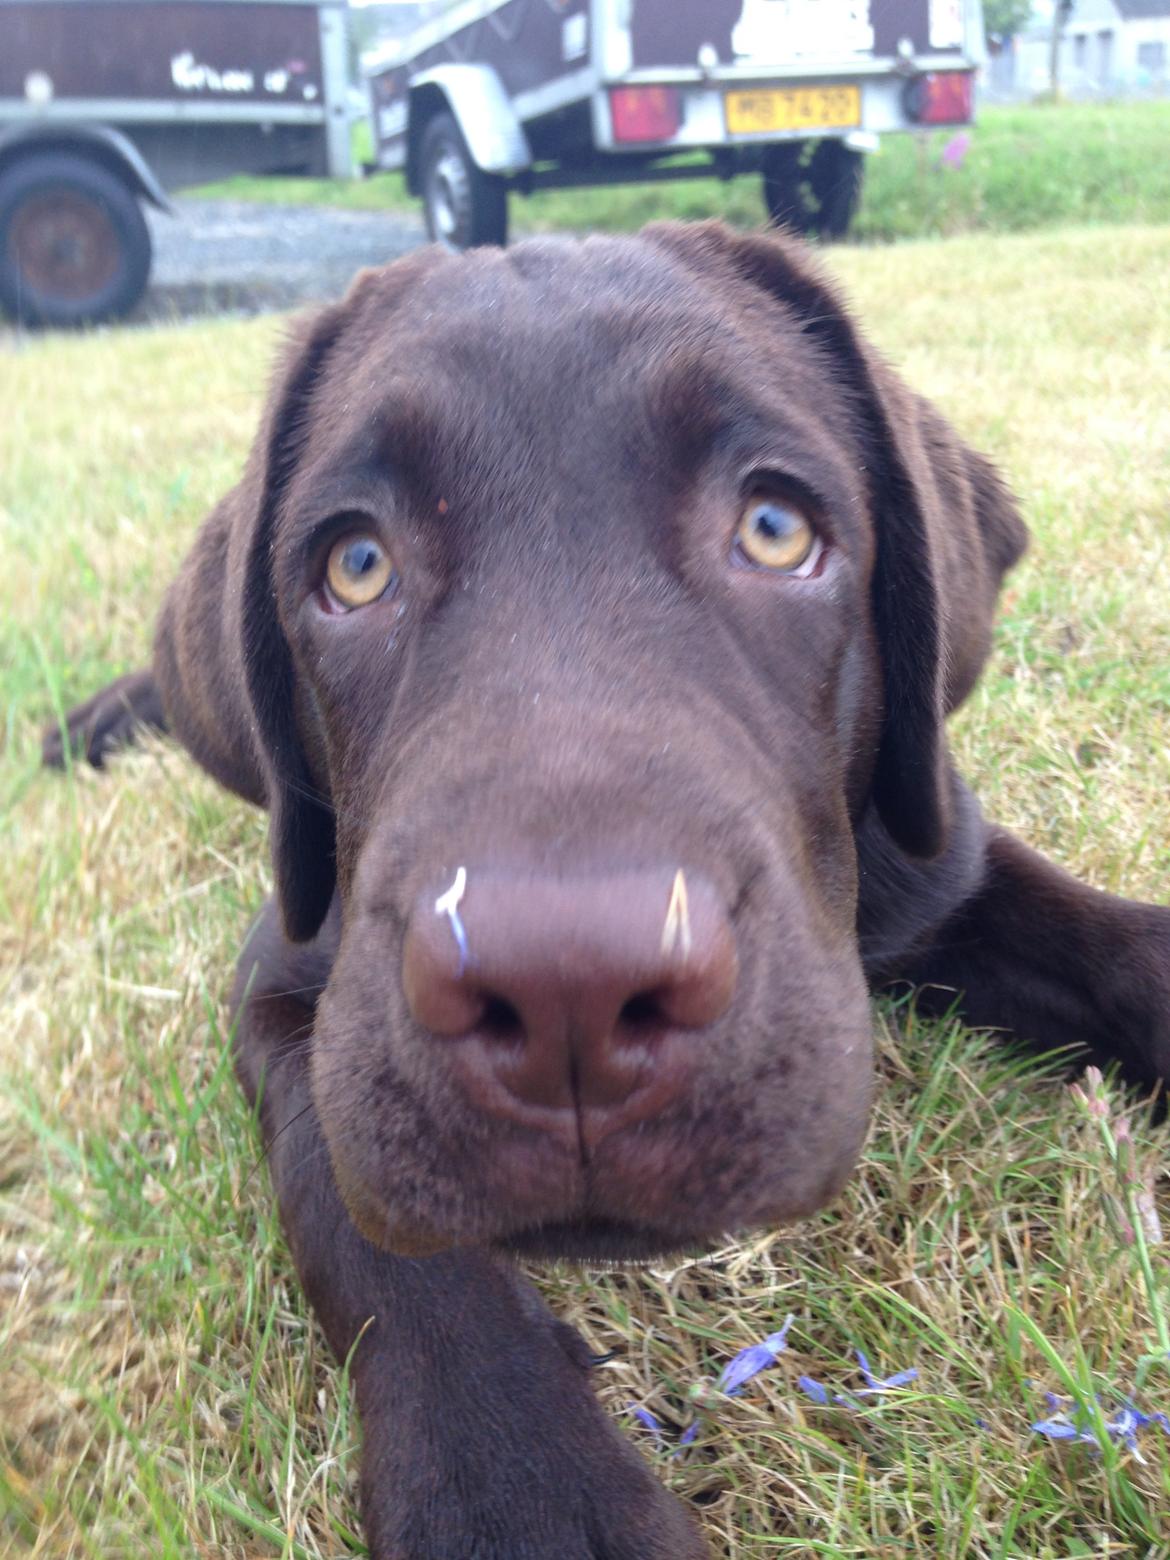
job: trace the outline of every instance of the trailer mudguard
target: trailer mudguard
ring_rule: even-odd
[[[486,64],[454,63],[429,68],[410,78],[409,172],[413,172],[425,125],[427,100],[441,94],[460,129],[472,159],[484,173],[510,175],[531,167],[532,156],[527,137],[496,71]]]
[[[6,162],[14,151],[51,150],[69,150],[88,151],[109,170],[123,178],[132,191],[163,211],[174,214],[174,207],[155,174],[136,146],[125,134],[109,126],[82,122],[74,123],[52,119],[35,119],[0,128],[0,167]]]

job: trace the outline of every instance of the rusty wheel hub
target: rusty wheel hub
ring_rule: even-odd
[[[9,245],[27,286],[42,294],[80,302],[101,292],[116,277],[121,255],[116,227],[101,203],[81,192],[65,189],[29,195],[16,213],[9,230]]]

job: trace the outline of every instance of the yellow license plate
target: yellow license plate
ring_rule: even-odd
[[[860,123],[860,88],[853,85],[843,86],[815,86],[785,89],[753,89],[728,91],[724,100],[728,132],[734,134],[759,134],[806,129],[853,127]]]

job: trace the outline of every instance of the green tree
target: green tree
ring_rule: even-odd
[[[1003,37],[1013,36],[1022,30],[1030,20],[1032,13],[1032,0],[984,0],[984,17],[987,34]]]

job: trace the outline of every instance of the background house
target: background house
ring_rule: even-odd
[[[1071,96],[1105,94],[1165,92],[1170,86],[1170,0],[1076,0],[1064,30],[1059,68],[1061,90]],[[1050,17],[1040,16],[1015,40],[1011,76],[1015,91],[1027,95],[1049,90]]]

